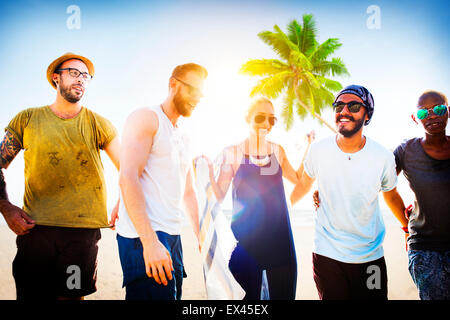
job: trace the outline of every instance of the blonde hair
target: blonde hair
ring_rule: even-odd
[[[259,105],[265,103],[267,103],[271,105],[274,110],[274,108],[273,104],[269,99],[262,97],[257,99],[252,102],[247,110],[245,119],[246,119],[247,122],[250,122],[250,117],[254,112]]]
[[[198,73],[203,79],[207,79],[208,74],[207,70],[203,67],[197,64],[193,63],[189,63],[185,64],[176,66],[172,73],[172,77],[176,78],[182,76],[191,71]]]

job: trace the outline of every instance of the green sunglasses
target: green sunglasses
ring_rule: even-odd
[[[428,117],[430,113],[429,110],[433,110],[432,111],[435,115],[440,116],[444,115],[447,111],[447,106],[443,105],[437,105],[430,109],[420,109],[417,111],[417,115],[418,119],[422,120],[427,118]]]

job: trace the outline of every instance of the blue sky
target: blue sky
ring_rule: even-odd
[[[353,83],[365,85],[375,97],[375,116],[364,133],[390,148],[395,148],[403,139],[421,135],[421,130],[410,121],[409,117],[421,92],[427,89],[435,89],[450,95],[449,73],[450,67],[450,2],[444,1],[223,1],[74,1],[13,1],[0,3],[0,54],[2,105],[1,124],[4,128],[15,114],[25,108],[53,103],[55,93],[46,80],[45,73],[48,64],[59,55],[69,51],[86,55],[95,63],[96,74],[83,101],[86,106],[110,119],[120,132],[128,113],[137,108],[161,103],[166,96],[169,75],[176,65],[192,61],[203,65],[210,71],[206,86],[206,95],[191,118],[184,122],[195,142],[194,153],[204,153],[214,158],[223,147],[243,139],[248,131],[243,116],[250,100],[248,93],[257,80],[238,74],[239,67],[250,58],[275,58],[275,54],[256,36],[259,31],[272,29],[276,23],[283,29],[294,18],[300,20],[303,14],[312,13],[316,20],[320,42],[332,37],[338,37],[343,45],[336,53],[345,63],[352,76],[338,79],[344,86]],[[304,134],[314,128],[319,138],[329,135],[331,131],[318,125],[316,121],[307,118],[304,122],[297,121],[293,129],[286,133],[281,125],[273,129],[272,139],[285,147],[293,165],[298,166]],[[23,192],[23,162],[20,155],[6,172],[10,197],[15,204],[21,204]],[[114,203],[117,192],[117,174],[104,156],[109,194],[108,204]],[[366,11],[370,5],[379,6],[381,14],[381,29],[369,29],[365,23],[370,16]],[[80,29],[69,29],[66,24],[71,15],[65,12],[70,5],[77,5],[81,11]],[[308,199],[298,203],[298,208],[311,207]],[[332,114],[326,111],[323,116],[332,122]]]

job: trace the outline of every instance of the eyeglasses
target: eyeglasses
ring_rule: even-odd
[[[356,113],[359,112],[361,107],[366,107],[365,105],[360,102],[356,101],[351,101],[347,103],[341,102],[339,102],[333,103],[333,106],[335,113],[341,113],[346,105],[347,105],[348,110],[352,113]]]
[[[261,114],[257,114],[259,115],[255,115],[254,120],[254,122],[260,124],[258,123],[263,123],[266,119],[267,118],[271,126],[274,126],[277,121],[277,118],[274,116],[268,116]]]
[[[201,90],[186,82],[175,77],[172,77],[175,79],[180,82],[188,88],[188,94],[192,96],[198,96],[202,97],[204,96],[202,91]]]
[[[443,105],[437,105],[432,108],[428,109],[419,109],[417,112],[417,117],[421,120],[426,119],[429,115],[431,110],[435,115],[440,116],[444,115],[447,111],[447,106]]]
[[[55,70],[55,72],[59,72],[61,71],[68,70],[69,75],[74,78],[78,78],[80,75],[82,76],[84,80],[89,81],[93,78],[93,76],[86,72],[82,72],[75,68],[61,68],[63,69],[59,69]]]

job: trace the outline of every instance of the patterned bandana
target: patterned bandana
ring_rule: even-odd
[[[365,123],[365,125],[368,125],[372,117],[374,110],[374,100],[372,95],[365,87],[358,85],[350,85],[340,91],[337,95],[334,102],[336,102],[339,97],[343,94],[353,94],[357,96],[362,99],[365,105],[368,112],[368,118],[369,118]]]

